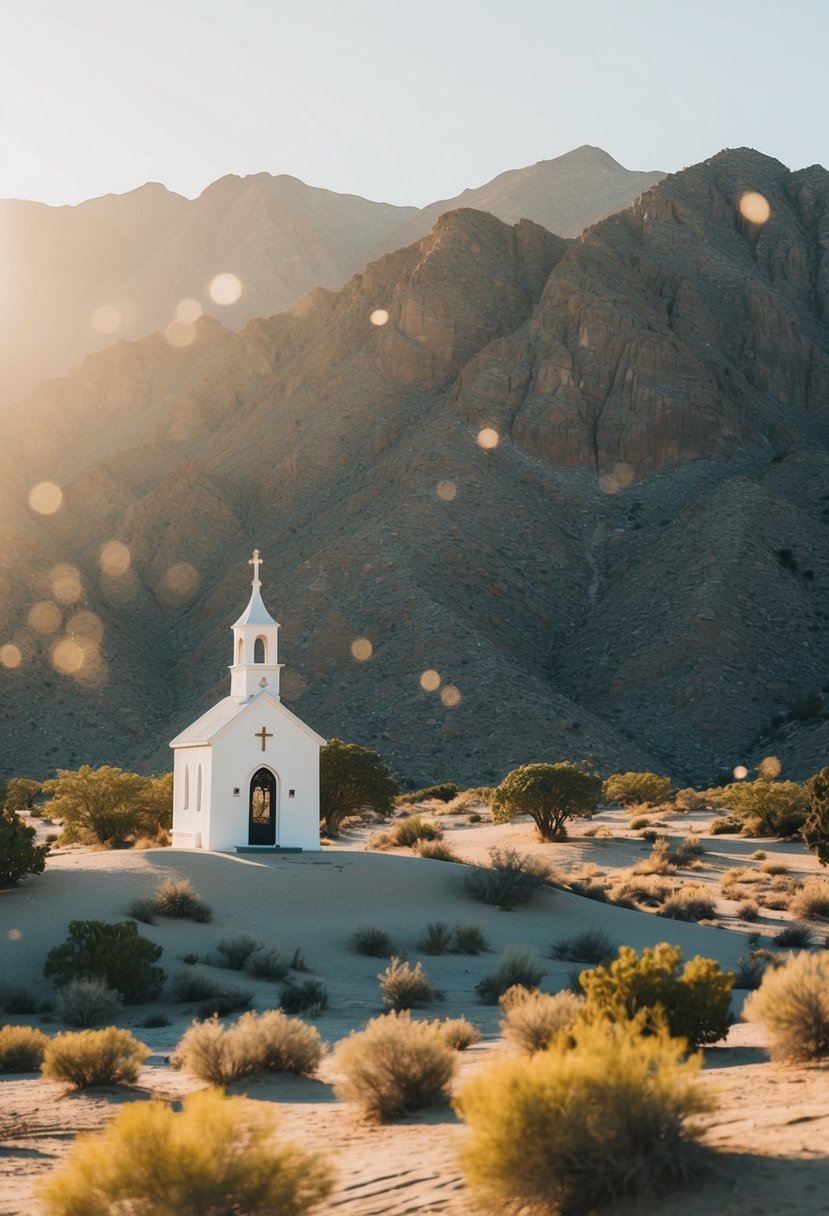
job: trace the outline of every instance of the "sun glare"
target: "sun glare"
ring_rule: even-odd
[[[435,669],[427,669],[420,675],[420,685],[423,690],[429,692],[433,692],[437,690],[441,683],[441,676]]]
[[[27,619],[29,625],[39,633],[50,634],[57,632],[62,622],[62,614],[57,605],[50,601],[37,601],[30,606]]]
[[[194,323],[175,319],[165,330],[165,337],[170,346],[177,349],[186,348],[194,343],[196,335],[196,327]]]
[[[438,483],[436,490],[437,497],[443,501],[452,502],[457,495],[457,487],[455,483],[449,480],[445,480]]]
[[[759,192],[745,192],[739,200],[739,210],[744,219],[751,223],[761,225],[768,221],[771,215],[771,207],[767,198]]]
[[[194,324],[203,314],[203,310],[201,304],[196,300],[192,298],[183,298],[176,307],[175,320],[187,324]]]
[[[100,333],[108,335],[113,333],[121,327],[122,317],[120,310],[110,303],[95,308],[91,315],[90,322],[93,329]]]
[[[748,769],[742,765],[738,765],[733,770],[733,775],[736,780],[742,780],[746,778],[748,774]]]
[[[494,428],[487,427],[482,429],[478,432],[477,439],[478,445],[485,449],[493,449],[499,445],[500,437],[498,433]]]
[[[18,668],[22,661],[22,654],[19,648],[11,642],[0,646],[0,663],[4,667],[10,669]]]
[[[52,482],[44,481],[34,486],[29,494],[29,505],[37,513],[43,515],[53,515],[60,509],[63,499],[63,493],[59,486]]]
[[[351,646],[351,653],[354,658],[360,661],[368,660],[373,655],[373,646],[369,639],[365,638],[359,638],[354,641]]]
[[[372,325],[379,327],[384,326],[389,321],[389,314],[387,310],[383,309],[375,309],[370,315],[370,321]]]
[[[462,699],[462,695],[457,687],[453,685],[446,685],[441,691],[441,701],[445,706],[454,708],[459,705]]]
[[[242,292],[242,283],[238,276],[230,272],[222,272],[214,277],[209,286],[209,294],[214,303],[224,306],[232,305],[238,301]]]
[[[127,545],[117,540],[113,540],[103,544],[99,557],[99,565],[102,572],[106,575],[112,577],[118,577],[124,575],[130,567],[131,561],[131,554]]]
[[[49,575],[50,586],[55,599],[63,603],[73,603],[80,599],[83,592],[82,584],[79,571],[74,566],[67,564],[59,564],[52,568]]]

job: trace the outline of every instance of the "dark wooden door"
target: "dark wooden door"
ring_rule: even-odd
[[[249,811],[249,844],[266,846],[275,844],[276,828],[276,780],[274,774],[266,768],[260,768],[253,776],[250,786]]]

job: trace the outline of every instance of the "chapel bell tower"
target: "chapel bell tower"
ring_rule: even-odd
[[[269,615],[260,595],[259,567],[262,562],[257,548],[249,562],[254,568],[251,597],[245,611],[232,627],[234,638],[234,663],[230,666],[231,678],[231,697],[241,704],[252,699],[266,689],[279,701],[280,665],[277,661],[279,624]]]

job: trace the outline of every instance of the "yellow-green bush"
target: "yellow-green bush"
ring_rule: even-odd
[[[770,1049],[774,1059],[801,1061],[829,1056],[829,949],[812,954],[805,952],[790,958],[783,966],[766,969],[759,989],[751,993],[744,1006],[743,1016],[747,1021],[763,1023]]]
[[[479,1042],[482,1036],[478,1027],[467,1019],[462,1016],[458,1018],[437,1020],[437,1024],[446,1044],[455,1051],[463,1051]]]
[[[12,1073],[35,1072],[40,1069],[49,1039],[42,1031],[33,1027],[5,1025],[0,1030],[0,1073]]]
[[[47,1080],[64,1081],[79,1089],[100,1085],[135,1083],[141,1066],[152,1053],[148,1047],[134,1038],[128,1030],[112,1027],[103,1029],[60,1033],[50,1040],[46,1048],[42,1068],[43,1075]]]
[[[625,806],[637,806],[645,803],[654,805],[663,802],[670,798],[672,791],[672,779],[649,772],[627,772],[614,774],[605,781],[602,790],[602,802],[605,804],[617,802]]]
[[[502,997],[502,1007],[505,1015],[500,1024],[504,1039],[530,1054],[544,1050],[561,1031],[571,1029],[584,1006],[584,1000],[571,992],[565,991],[552,995],[520,988],[509,989],[503,996],[509,999],[505,1003]]]
[[[384,1002],[392,1009],[397,1010],[407,1009],[432,1003],[435,999],[435,993],[432,984],[419,961],[412,968],[408,962],[403,962],[397,957],[393,955],[388,966],[378,977]]]
[[[448,1102],[450,1085],[455,1065],[455,1054],[447,1044],[439,1026],[432,1022],[412,1021],[408,1012],[393,1011],[371,1020],[363,1031],[353,1032],[335,1047],[332,1063],[342,1077],[334,1086],[335,1096],[358,1103],[368,1118],[383,1121],[427,1106]]]
[[[647,1195],[689,1178],[699,1163],[700,1152],[693,1143],[694,1129],[686,1121],[710,1105],[696,1083],[701,1057],[684,1060],[685,1042],[670,1038],[664,1026],[647,1036],[641,1035],[641,1023],[583,1023],[539,1054],[500,1059],[471,1078],[463,1087],[455,1106],[471,1133],[459,1153],[466,1181],[494,1206],[506,1204],[574,1216],[624,1197]]]
[[[79,1137],[64,1166],[40,1184],[40,1198],[47,1216],[109,1216],[114,1211],[140,1213],[144,1216],[200,1216],[236,1212],[252,1216],[299,1216],[321,1203],[332,1190],[331,1172],[321,1156],[274,1140],[275,1116],[270,1106],[239,1097],[226,1097],[214,1090],[186,1096],[180,1114],[158,1100],[124,1107],[103,1131]]]
[[[226,1028],[215,1018],[192,1024],[179,1043],[173,1057],[175,1066],[214,1084],[222,1084],[239,1077],[259,1072],[286,1072],[307,1076],[315,1071],[326,1050],[317,1030],[298,1019],[289,1017],[279,1010],[271,1010],[260,1014],[251,1011],[243,1015],[236,1024]]]
[[[731,1022],[729,1008],[734,976],[730,972],[723,973],[716,961],[697,956],[687,962],[681,971],[682,955],[679,947],[661,943],[652,948],[645,948],[640,959],[631,947],[621,946],[618,959],[604,966],[581,972],[579,982],[586,995],[588,1014],[604,1016],[616,1020],[631,1019],[644,1009],[651,1012],[661,1009],[671,1033],[686,1039],[691,1047],[715,1042],[725,1035]]]

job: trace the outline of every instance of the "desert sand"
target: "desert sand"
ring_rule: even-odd
[[[105,852],[60,849],[50,858],[45,873],[0,896],[0,977],[32,989],[46,1002],[55,991],[41,973],[48,949],[62,941],[70,919],[125,919],[128,906],[170,875],[189,879],[214,912],[208,925],[161,919],[139,931],[164,947],[161,964],[170,976],[186,967],[180,957],[189,952],[216,957],[217,942],[244,932],[291,955],[300,946],[312,975],[329,990],[330,1007],[312,1020],[330,1044],[383,1010],[376,976],[385,963],[353,953],[347,939],[357,926],[383,925],[401,956],[421,961],[444,1000],[416,1016],[467,1016],[483,1030],[483,1042],[459,1056],[458,1081],[501,1050],[497,1008],[479,1004],[474,985],[495,967],[496,953],[511,944],[529,945],[548,958],[545,991],[564,989],[577,965],[550,960],[550,945],[585,928],[602,929],[615,942],[641,948],[664,940],[679,944],[686,958],[699,952],[730,968],[747,952],[746,935],[754,929],[768,939],[791,918],[786,912],[766,912],[756,925],[739,921],[732,901],[719,900],[716,925],[684,923],[593,901],[559,889],[545,889],[536,900],[509,913],[473,901],[465,889],[463,867],[416,857],[410,850],[367,852],[364,845],[373,828],[357,828],[318,854],[243,857],[166,849]],[[789,1213],[810,1216],[825,1211],[826,1145],[829,1141],[829,1070],[821,1066],[787,1067],[770,1064],[760,1028],[736,1022],[725,1041],[706,1050],[702,1083],[718,1093],[717,1110],[705,1119],[704,1141],[713,1150],[707,1181],[636,1210],[680,1216],[713,1212],[729,1216]],[[285,1137],[329,1153],[339,1175],[336,1190],[324,1210],[353,1214],[471,1214],[482,1209],[463,1183],[454,1150],[464,1128],[449,1109],[430,1110],[386,1126],[372,1127],[332,1095],[333,1065],[326,1059],[317,1079],[255,1078],[235,1083],[230,1090],[278,1105]],[[32,1074],[0,1081],[0,1216],[36,1215],[35,1181],[64,1158],[76,1133],[101,1127],[120,1104],[155,1096],[174,1099],[204,1083],[170,1068],[168,1057],[194,1015],[192,1006],[167,1004],[127,1008],[115,1021],[132,1029],[154,1051],[134,1090],[98,1089],[75,1095]],[[624,812],[604,811],[589,826],[611,834],[585,837],[583,823],[561,844],[540,844],[528,820],[501,825],[442,816],[446,842],[466,861],[485,861],[493,844],[543,856],[560,871],[591,865],[601,872],[625,869],[648,854],[650,847],[631,831]],[[798,877],[818,871],[817,864],[800,844],[705,836],[710,814],[666,820],[665,833],[680,839],[696,821],[706,850],[702,868],[682,875],[716,889],[720,875],[761,847]],[[478,956],[425,956],[417,947],[418,936],[430,920],[481,924],[491,950]],[[279,986],[223,970],[222,980],[253,988],[255,1009],[276,1005]],[[162,1007],[171,1025],[145,1030],[143,1018]],[[8,1022],[41,1025],[41,1016],[7,1016]],[[731,1006],[738,1015],[745,993],[736,992]],[[63,1028],[45,1021],[49,1034]]]

